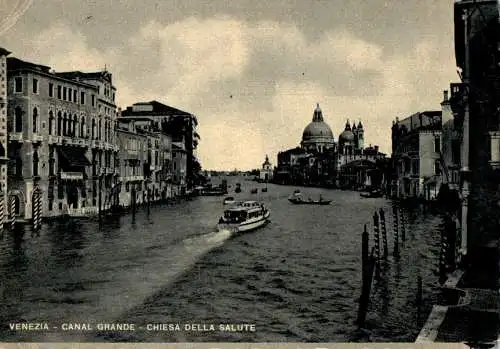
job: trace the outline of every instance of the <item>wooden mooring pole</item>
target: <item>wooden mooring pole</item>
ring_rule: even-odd
[[[374,233],[375,247],[374,245],[375,251],[375,267],[376,267],[375,271],[377,278],[378,278],[380,271],[380,237],[379,230],[380,232],[379,225],[379,217],[376,211],[373,216]]]
[[[0,193],[0,238],[2,238],[3,240],[4,234],[5,214],[5,195],[4,193]]]
[[[385,213],[383,209],[381,207],[379,211],[381,229],[382,235],[382,241],[384,249],[383,255],[384,259],[387,259],[388,255],[388,250],[387,233],[386,226]]]
[[[396,206],[393,206],[393,230],[394,242],[393,253],[394,257],[398,258],[399,256],[399,231],[398,210]]]
[[[10,226],[11,230],[15,230],[16,224],[16,215],[15,211],[16,205],[16,199],[14,195],[13,194],[10,198]]]
[[[421,312],[423,297],[423,288],[422,277],[419,275],[417,278],[417,293],[416,297],[417,313],[417,320],[420,321],[421,317]]]
[[[369,301],[373,276],[374,262],[374,251],[373,249],[371,255],[368,254],[369,246],[369,237],[366,225],[362,234],[362,284],[361,295],[359,301],[359,306],[358,310],[357,323],[359,327],[362,327],[364,324],[368,308]]]
[[[400,208],[399,214],[401,221],[401,236],[403,244],[404,244],[406,235],[406,217],[404,209]]]

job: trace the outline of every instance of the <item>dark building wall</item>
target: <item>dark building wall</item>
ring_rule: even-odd
[[[470,130],[469,163],[471,183],[471,191],[469,199],[468,236],[469,250],[490,240],[500,232],[499,186],[500,182],[489,162],[491,158],[491,147],[489,131],[499,130],[500,83],[499,56],[498,46],[500,29],[498,11],[496,1],[478,1],[475,5],[470,1],[455,3],[456,46],[457,64],[465,70],[465,26],[461,15],[464,8],[474,9],[474,13],[469,19],[469,72]]]

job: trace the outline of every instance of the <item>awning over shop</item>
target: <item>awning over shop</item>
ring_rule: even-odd
[[[69,166],[86,166],[91,165],[91,163],[84,154],[85,150],[76,148],[66,147],[64,148],[59,148],[59,153]]]

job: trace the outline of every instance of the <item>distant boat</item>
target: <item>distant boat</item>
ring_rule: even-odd
[[[260,190],[263,192],[267,192],[267,187],[265,187]]]
[[[383,193],[379,190],[378,191],[377,189],[367,193],[360,193],[360,196],[364,198],[378,198],[383,197]]]
[[[332,200],[326,200],[322,199],[318,200],[310,200],[312,199],[307,200],[303,200],[300,198],[288,198],[289,202],[300,205],[328,205],[330,204]]]
[[[233,198],[235,197],[226,197],[223,202],[224,205],[228,205],[236,203],[235,199]]]
[[[200,195],[203,196],[221,196],[227,193],[224,190],[220,189],[216,188],[218,189],[205,189],[200,192]]]
[[[251,190],[251,194],[257,194],[258,193],[258,189],[256,188],[255,188]]]
[[[304,200],[300,191],[296,190],[288,199],[290,203],[291,203],[299,205],[328,205],[330,204],[332,200],[325,200],[320,196],[319,200],[312,200],[310,197],[308,200]]]

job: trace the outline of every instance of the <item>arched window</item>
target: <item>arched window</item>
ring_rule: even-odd
[[[98,139],[101,140],[102,138],[102,131],[101,126],[102,128],[101,119],[99,119],[98,124]]]
[[[49,130],[48,128],[49,135],[51,135],[53,134],[54,122],[53,112],[51,110],[49,113],[49,126],[48,124]]]
[[[33,154],[33,176],[39,176],[39,158],[38,153],[36,150]]]
[[[63,122],[63,127],[62,134],[63,136],[67,136],[68,124],[67,115],[68,114],[64,113]]]
[[[23,128],[23,122],[22,118],[23,112],[21,108],[20,107],[16,107],[15,110],[15,132],[20,133],[18,132],[22,132]]]
[[[77,115],[75,114],[74,113],[73,119],[72,136],[74,136],[74,137],[78,136],[77,133],[78,129],[77,124],[78,123],[77,119]]]
[[[92,126],[91,139],[93,140],[97,139],[95,137],[96,135],[95,133],[96,129],[95,131],[96,126],[95,119],[92,119]]]
[[[33,133],[37,133],[38,131],[38,126],[37,128],[38,122],[38,109],[35,107],[33,110],[33,114],[32,118],[33,124]]]
[[[57,135],[60,136],[62,135],[62,116],[60,111],[58,112],[57,121]]]
[[[85,119],[82,115],[80,126],[80,137],[85,138],[86,134],[85,125]]]

